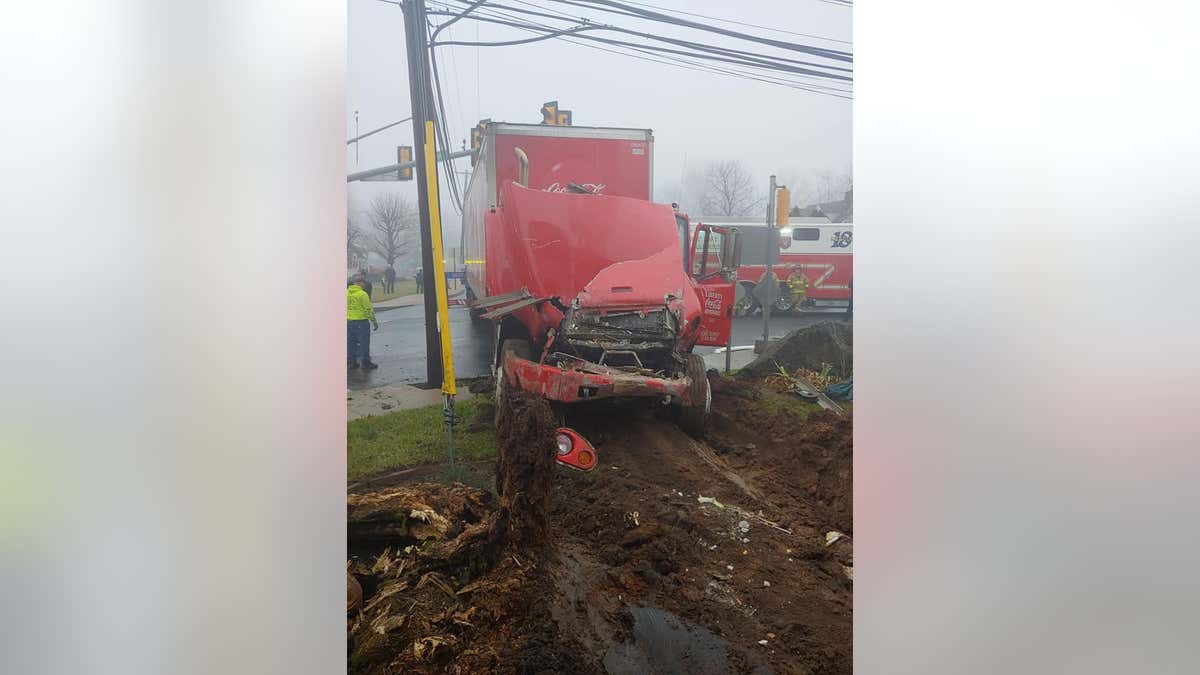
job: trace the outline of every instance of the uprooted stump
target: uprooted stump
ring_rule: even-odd
[[[796,329],[784,337],[769,344],[762,354],[751,363],[739,371],[739,377],[762,377],[778,373],[781,366],[791,373],[800,368],[820,372],[825,364],[829,364],[832,374],[842,378],[851,376],[853,368],[852,335],[852,325],[846,322],[827,321]]]
[[[377,542],[394,545],[416,544],[427,540],[443,538],[452,523],[465,524],[478,523],[494,508],[490,494],[463,486],[418,485],[391,488],[382,491],[347,495],[347,523],[349,540],[361,543]]]
[[[452,664],[462,672],[483,672],[493,668],[503,645],[463,647],[468,637],[487,624],[500,625],[513,610],[512,597],[528,583],[524,577],[536,568],[536,557],[527,553],[548,541],[555,452],[555,419],[546,401],[517,391],[505,398],[507,408],[498,433],[499,457],[496,469],[497,501],[485,492],[465,486],[414,485],[348,497],[348,531],[352,544],[370,543],[387,547],[375,557],[359,561],[351,571],[365,579],[372,592],[362,600],[361,609],[351,614],[349,628],[349,671],[353,673],[412,672],[442,672]]]
[[[522,392],[515,392],[505,398],[509,409],[502,419],[501,426],[498,430],[499,457],[496,467],[496,489],[500,497],[499,519],[508,521],[497,525],[506,528],[505,536],[512,544],[520,546],[534,546],[544,543],[548,536],[553,477],[556,452],[555,434],[557,426],[555,417],[549,405],[544,399]]]

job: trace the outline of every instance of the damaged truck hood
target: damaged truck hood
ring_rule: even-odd
[[[683,270],[682,251],[674,216],[669,206],[623,197],[546,192],[508,183],[501,189],[501,216],[492,223],[508,232],[489,233],[487,240],[491,259],[507,261],[503,268],[491,272],[501,281],[493,293],[525,287],[536,297],[557,297],[565,305],[571,305],[579,295],[580,305],[663,306],[667,295],[691,295],[698,309],[699,304]]]

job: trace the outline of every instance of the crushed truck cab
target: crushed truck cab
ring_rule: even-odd
[[[643,130],[489,124],[468,189],[463,228],[469,303],[476,318],[495,321],[497,393],[501,400],[510,386],[565,404],[605,398],[652,398],[678,407],[681,425],[690,433],[702,434],[712,399],[702,359],[692,351],[698,345],[725,345],[729,336],[738,253],[737,229],[700,225],[693,230],[686,216],[665,205],[650,202],[650,132]],[[512,153],[507,157],[496,157],[498,146]]]

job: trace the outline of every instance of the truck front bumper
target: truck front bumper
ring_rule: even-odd
[[[539,396],[552,400],[570,403],[586,400],[617,397],[670,397],[670,402],[685,405],[692,404],[688,399],[691,380],[686,377],[670,379],[636,375],[588,363],[578,368],[567,368],[530,361],[510,354],[501,375],[507,377],[510,383]]]

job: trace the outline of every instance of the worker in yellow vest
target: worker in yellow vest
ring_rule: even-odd
[[[361,274],[353,278],[347,288],[347,355],[348,369],[358,368],[361,359],[361,367],[365,370],[371,370],[379,367],[370,360],[370,330],[379,330],[370,298],[365,289],[367,281]]]

